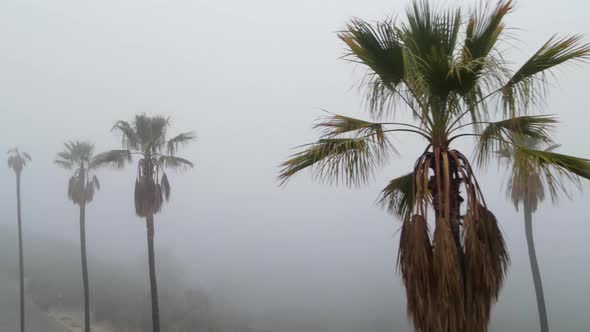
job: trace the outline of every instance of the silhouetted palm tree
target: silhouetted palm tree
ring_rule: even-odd
[[[121,133],[123,150],[113,150],[97,155],[95,159],[97,165],[112,165],[118,168],[124,167],[126,163],[131,162],[133,154],[139,156],[135,186],[135,209],[138,216],[146,218],[150,283],[151,287],[152,315],[153,332],[160,332],[158,297],[154,252],[154,215],[160,211],[164,199],[169,200],[171,188],[164,168],[190,168],[194,166],[191,161],[175,156],[178,148],[194,140],[195,136],[192,132],[183,133],[167,140],[167,130],[169,126],[169,118],[161,116],[149,116],[142,114],[136,115],[133,122],[118,121],[112,129]]]
[[[96,166],[93,159],[94,145],[88,142],[70,141],[65,143],[65,150],[58,153],[54,162],[65,169],[74,171],[68,182],[68,198],[75,204],[79,205],[80,215],[79,213],[80,233],[81,257],[84,295],[84,317],[85,321],[84,332],[90,332],[90,313],[89,286],[86,247],[85,214],[86,205],[92,201],[94,196],[95,190],[100,190],[100,184],[96,175],[92,172]]]
[[[560,193],[570,198],[569,187],[570,182],[580,187],[579,176],[590,180],[590,162],[587,160],[553,152],[559,145],[553,144],[543,149],[537,142],[519,139],[519,146],[506,148],[499,152],[502,157],[511,161],[511,174],[507,188],[507,192],[517,210],[520,204],[523,205],[525,224],[525,232],[537,303],[540,327],[540,332],[549,332],[548,320],[541,277],[536,255],[532,226],[532,215],[536,211],[538,204],[544,200],[546,191],[548,191],[553,201],[556,202]]]
[[[306,146],[283,164],[279,177],[283,184],[300,171],[309,167],[320,180],[354,186],[365,183],[396,152],[389,135],[396,133],[413,134],[425,140],[425,146],[409,173],[391,181],[382,193],[381,203],[403,220],[398,255],[398,262],[406,290],[408,314],[418,332],[478,332],[487,330],[492,306],[497,300],[509,261],[507,250],[495,217],[486,204],[469,159],[454,147],[458,139],[472,137],[476,138],[478,163],[483,165],[494,156],[493,152],[504,146],[519,146],[511,138],[514,134],[540,142],[550,141],[546,128],[557,121],[549,116],[532,116],[527,113],[546,87],[545,72],[565,62],[586,59],[590,54],[590,46],[580,44],[580,37],[551,38],[515,72],[506,60],[506,47],[500,43],[505,33],[504,16],[512,10],[512,1],[501,1],[494,6],[474,10],[466,21],[460,9],[444,10],[431,8],[427,1],[417,1],[408,9],[406,22],[390,20],[372,23],[355,18],[338,36],[347,45],[350,60],[365,67],[368,72],[364,81],[372,122],[339,115],[329,115],[315,126],[322,130],[321,140]],[[403,113],[411,116],[415,122],[380,122],[388,116],[398,116]],[[496,105],[503,105],[504,112],[488,112]],[[430,232],[427,218],[432,215],[434,231]],[[463,213],[461,203],[467,203]]]
[[[28,153],[19,151],[18,147],[8,151],[8,166],[13,169],[16,175],[17,212],[18,235],[19,249],[19,267],[20,289],[20,331],[25,332],[25,311],[24,288],[24,265],[23,250],[22,227],[21,202],[21,174],[28,161],[31,161],[31,157]]]

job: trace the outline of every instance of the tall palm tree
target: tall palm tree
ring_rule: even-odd
[[[590,164],[588,160],[560,154],[553,151],[560,146],[555,143],[544,148],[535,141],[520,140],[518,147],[509,147],[499,152],[500,156],[510,161],[511,173],[508,183],[507,192],[517,210],[522,203],[524,213],[526,238],[538,309],[540,332],[549,332],[548,320],[540,271],[536,255],[532,225],[532,215],[536,211],[538,204],[544,200],[547,190],[553,202],[557,201],[561,193],[570,198],[569,182],[580,188],[580,177],[590,179]],[[576,168],[577,172],[572,174],[571,170]]]
[[[80,212],[79,216],[80,230],[81,257],[84,295],[84,317],[85,319],[84,332],[90,332],[90,313],[89,286],[87,262],[86,244],[85,210],[87,204],[93,200],[95,190],[100,190],[100,184],[96,175],[92,172],[96,167],[93,157],[94,149],[94,145],[88,142],[70,141],[65,143],[65,150],[58,153],[54,163],[68,170],[73,170],[73,173],[68,182],[68,197],[73,203],[78,205]]]
[[[390,135],[411,134],[424,140],[424,149],[408,173],[392,180],[382,192],[380,202],[403,221],[399,243],[398,264],[406,290],[408,314],[417,331],[430,332],[487,331],[492,305],[497,299],[510,261],[496,218],[486,203],[469,159],[455,147],[457,140],[475,138],[477,163],[482,166],[495,156],[493,152],[504,146],[519,146],[511,137],[518,136],[541,142],[549,141],[548,126],[557,122],[552,116],[530,116],[530,110],[543,96],[548,71],[563,63],[590,57],[590,45],[580,43],[580,37],[551,38],[514,72],[505,59],[507,46],[501,43],[505,35],[504,17],[512,10],[512,1],[501,1],[494,6],[475,9],[465,21],[460,9],[434,9],[425,1],[417,1],[408,9],[406,21],[384,20],[374,23],[354,18],[339,35],[346,46],[348,59],[367,69],[365,80],[370,121],[332,114],[320,119],[314,128],[321,129],[321,139],[305,146],[283,163],[279,178],[284,184],[301,170],[309,168],[319,180],[353,186],[363,184],[393,155],[398,154]],[[414,122],[382,121],[389,116],[395,118],[403,113],[411,114]],[[504,111],[491,112],[491,108],[499,104]]]
[[[25,332],[25,310],[24,287],[24,265],[23,250],[22,227],[21,202],[21,174],[28,161],[33,161],[27,152],[22,152],[17,148],[8,151],[8,167],[12,168],[16,175],[17,214],[18,233],[19,253],[19,269],[20,291],[20,331]]]
[[[194,133],[190,132],[180,134],[170,139],[167,138],[167,130],[170,125],[168,117],[159,116],[148,116],[144,114],[135,115],[134,122],[117,121],[112,130],[118,132],[122,135],[122,150],[114,150],[96,155],[96,165],[112,165],[118,168],[123,168],[127,162],[132,162],[132,155],[139,155],[135,185],[135,210],[138,217],[146,218],[149,272],[151,289],[152,315],[153,332],[160,332],[160,327],[158,296],[154,252],[154,215],[159,212],[162,206],[164,199],[169,200],[171,189],[165,168],[193,168],[193,163],[188,160],[176,156],[178,148],[189,143],[195,139]]]

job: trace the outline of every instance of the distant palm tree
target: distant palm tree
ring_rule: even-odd
[[[16,175],[17,212],[18,235],[19,247],[19,266],[20,288],[20,331],[25,332],[25,311],[24,288],[24,267],[23,250],[22,227],[21,204],[21,174],[28,161],[32,160],[29,154],[25,152],[20,152],[17,147],[8,152],[8,166],[13,169]]]
[[[389,157],[398,154],[390,135],[413,134],[425,143],[413,167],[407,174],[392,180],[382,192],[380,202],[403,221],[399,240],[398,263],[406,290],[408,314],[418,332],[487,332],[492,305],[497,301],[509,262],[507,250],[495,216],[486,204],[470,160],[457,147],[457,140],[469,137],[476,138],[476,161],[482,166],[495,157],[493,152],[504,146],[519,146],[510,138],[516,135],[540,142],[549,142],[548,127],[557,121],[552,116],[533,116],[529,114],[547,86],[546,74],[553,68],[567,62],[587,59],[590,55],[590,45],[580,43],[580,37],[551,38],[515,71],[506,58],[506,47],[502,43],[506,29],[504,18],[512,9],[512,1],[500,1],[494,5],[474,9],[466,19],[459,9],[432,8],[427,1],[416,0],[409,9],[405,21],[387,19],[373,23],[354,18],[339,35],[347,49],[347,55],[351,61],[367,69],[366,83],[370,121],[330,114],[316,123],[322,134],[319,140],[305,146],[283,163],[279,178],[283,184],[302,170],[309,169],[321,180],[353,186],[364,184]],[[497,105],[503,106],[503,112],[490,112]],[[536,155],[536,149],[522,152]],[[381,122],[390,115],[394,121]]]
[[[541,277],[536,255],[532,226],[532,215],[536,211],[538,204],[544,200],[546,189],[555,203],[560,193],[570,198],[569,183],[572,183],[580,187],[580,177],[590,179],[590,164],[588,160],[552,152],[560,146],[556,144],[547,146],[544,150],[536,141],[517,139],[521,145],[514,147],[507,147],[499,152],[500,156],[511,161],[511,174],[507,188],[507,193],[513,202],[516,209],[522,204],[524,212],[526,238],[537,303],[540,327],[540,332],[549,332],[548,320]]]
[[[79,205],[80,213],[79,217],[80,229],[81,256],[84,296],[84,317],[85,319],[84,332],[90,332],[90,313],[89,286],[86,247],[85,212],[86,205],[92,201],[94,196],[95,190],[100,190],[100,184],[97,177],[93,172],[96,166],[93,159],[94,145],[88,142],[70,141],[65,143],[65,150],[58,153],[54,163],[66,169],[74,171],[68,182],[68,198],[75,204]]]
[[[148,116],[144,114],[136,115],[133,122],[117,121],[112,130],[122,133],[123,150],[113,150],[97,155],[95,159],[97,165],[111,165],[117,168],[123,168],[127,162],[131,163],[133,155],[138,155],[140,159],[137,164],[137,171],[135,183],[135,209],[138,216],[146,218],[147,232],[149,270],[151,290],[153,332],[160,332],[160,326],[158,296],[154,252],[154,215],[159,212],[165,199],[169,200],[171,188],[164,168],[193,168],[193,163],[188,160],[175,156],[179,147],[187,144],[195,139],[194,133],[190,132],[180,134],[167,140],[167,130],[170,124],[168,117],[158,116]]]

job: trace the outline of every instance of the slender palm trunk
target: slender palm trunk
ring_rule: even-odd
[[[25,308],[24,285],[24,271],[23,248],[22,230],[21,207],[21,173],[17,171],[17,216],[18,230],[19,252],[19,266],[20,288],[20,331],[23,332],[25,331]]]
[[[90,316],[89,285],[87,264],[86,243],[85,216],[85,202],[80,205],[80,235],[81,253],[82,273],[83,277],[84,299],[84,332],[90,332]]]
[[[153,215],[146,216],[147,230],[148,254],[148,258],[150,281],[151,292],[152,312],[152,318],[153,332],[160,332],[159,306],[158,301],[158,293],[157,284],[155,263],[154,244],[154,219]]]
[[[532,210],[529,204],[525,202],[524,206],[525,222],[525,230],[529,255],[535,290],[540,324],[540,332],[549,332],[548,321],[541,278],[535,250],[532,226]]]

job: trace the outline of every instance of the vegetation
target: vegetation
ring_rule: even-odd
[[[423,145],[417,152],[412,168],[386,185],[378,200],[380,205],[402,222],[397,262],[406,292],[408,317],[418,332],[488,332],[492,307],[498,300],[510,262],[509,254],[497,219],[484,197],[473,166],[484,168],[493,160],[506,159],[511,169],[507,192],[516,209],[523,206],[527,245],[536,295],[540,330],[548,332],[549,327],[541,277],[534,244],[532,217],[538,206],[549,195],[554,203],[562,196],[570,197],[572,187],[581,188],[581,179],[590,179],[590,160],[557,153],[551,134],[558,122],[556,116],[535,114],[548,88],[548,76],[562,64],[587,61],[590,57],[590,46],[577,35],[550,38],[516,69],[507,58],[511,44],[502,42],[509,37],[504,19],[513,9],[513,0],[500,0],[494,5],[485,5],[466,12],[459,8],[444,9],[432,7],[427,0],[414,0],[403,20],[386,19],[374,22],[353,18],[338,35],[346,48],[345,58],[367,70],[362,83],[368,115],[366,120],[330,113],[320,118],[313,127],[319,131],[319,140],[302,146],[282,164],[278,178],[284,186],[298,173],[307,169],[319,181],[353,187],[364,185],[399,152],[394,140],[404,134],[420,139]],[[92,319],[108,321],[117,330],[137,332],[151,329],[155,332],[210,331],[253,331],[249,322],[225,313],[206,293],[195,289],[180,277],[179,268],[169,256],[161,261],[167,266],[156,266],[155,235],[155,217],[172,194],[167,169],[191,169],[194,163],[177,155],[179,149],[195,140],[195,134],[189,131],[169,138],[169,117],[138,114],[130,121],[117,121],[111,130],[122,136],[122,148],[94,155],[94,143],[68,140],[63,151],[57,153],[54,163],[71,172],[67,188],[68,199],[79,207],[80,256],[82,268],[82,281],[77,277],[78,265],[73,263],[75,254],[67,244],[36,239],[27,248],[27,261],[33,273],[25,278],[21,193],[21,174],[32,157],[16,148],[8,151],[7,164],[16,174],[16,189],[20,302],[20,331],[25,332],[25,279],[28,295],[43,309],[84,306],[84,332],[90,332]],[[132,162],[137,156],[134,190],[135,215],[145,219],[150,293],[142,282],[144,273],[125,264],[104,263],[86,254],[86,208],[101,187],[95,172],[99,167],[111,166],[120,170]],[[458,143],[465,139],[473,140],[475,155],[469,158]],[[299,317],[292,323],[299,331],[315,324]],[[1,238],[6,232],[0,232],[0,255],[8,255],[4,247],[17,245]],[[89,284],[88,259],[96,266],[92,289]],[[376,329],[388,330],[390,321],[383,320],[374,324]],[[281,323],[271,322],[269,330],[279,330]],[[164,274],[164,282],[158,286],[157,273]],[[354,325],[346,323],[348,330],[358,329]]]
[[[135,210],[138,217],[146,218],[148,250],[148,258],[151,294],[153,332],[160,332],[160,321],[154,247],[154,215],[159,212],[165,199],[170,199],[171,187],[164,169],[169,168],[192,168],[193,164],[189,160],[177,157],[176,153],[180,147],[189,143],[195,139],[194,133],[190,132],[180,134],[170,139],[167,138],[167,130],[170,124],[168,118],[161,116],[149,116],[142,114],[136,116],[133,122],[118,121],[112,129],[122,135],[123,150],[112,150],[98,155],[95,159],[96,166],[111,165],[121,169],[128,162],[132,162],[132,155],[139,155],[135,185]]]
[[[508,184],[507,193],[513,202],[516,209],[522,204],[524,213],[526,238],[537,303],[539,318],[540,332],[549,332],[548,320],[541,277],[536,255],[532,226],[532,215],[536,211],[538,204],[544,200],[546,191],[548,191],[553,201],[557,201],[561,193],[570,198],[569,185],[571,182],[579,188],[581,184],[580,177],[590,179],[590,161],[553,152],[560,146],[556,144],[550,145],[543,149],[537,142],[521,140],[518,146],[509,147],[499,152],[502,157],[508,159],[511,163],[511,174]]]
[[[98,253],[89,253],[88,260],[92,274],[90,293],[93,322],[108,322],[115,331],[136,332],[149,331],[151,326],[151,310],[149,304],[149,290],[143,267],[144,257],[130,258],[97,256]],[[162,323],[162,330],[166,332],[225,331],[248,332],[252,331],[251,322],[238,315],[232,307],[218,300],[216,294],[197,289],[191,282],[190,276],[183,271],[183,265],[165,250],[158,253],[159,261],[166,263],[158,265],[158,272],[165,277],[161,279]],[[29,244],[25,249],[27,260],[27,293],[35,304],[45,310],[61,308],[67,310],[76,310],[84,305],[80,292],[81,287],[78,244],[33,232],[27,236]],[[15,238],[8,235],[15,228],[0,226],[0,277],[6,280],[18,265],[10,249],[18,243]]]
[[[27,152],[20,152],[17,147],[7,152],[9,156],[7,161],[8,165],[16,174],[16,186],[17,208],[18,239],[19,253],[19,268],[20,290],[20,331],[25,332],[25,310],[24,287],[24,263],[23,250],[22,227],[21,202],[21,174],[28,161],[33,161]]]
[[[543,160],[548,152],[524,148],[515,138],[541,143],[550,143],[549,128],[557,122],[553,116],[531,115],[532,108],[542,97],[547,86],[546,73],[563,63],[587,59],[590,55],[590,45],[581,43],[580,37],[551,38],[516,70],[511,70],[502,41],[507,31],[503,19],[512,9],[512,1],[500,1],[496,6],[476,9],[465,20],[461,9],[444,10],[432,8],[426,1],[416,1],[408,10],[405,23],[388,19],[373,23],[354,18],[339,35],[348,50],[348,59],[367,68],[365,82],[370,121],[339,115],[328,115],[314,126],[322,131],[319,141],[306,145],[283,164],[278,178],[285,184],[302,169],[310,169],[319,180],[353,186],[364,184],[397,151],[391,139],[394,134],[412,134],[424,140],[425,146],[409,173],[391,181],[383,190],[380,201],[389,211],[403,220],[399,246],[398,263],[406,289],[408,314],[417,331],[487,331],[492,306],[497,300],[510,261],[496,218],[485,201],[470,160],[454,146],[458,139],[475,138],[477,165],[484,166],[495,157],[494,151],[512,147]],[[564,170],[577,174],[581,173],[579,161],[566,158],[559,166]],[[413,123],[382,121],[388,117],[397,117],[403,113],[412,114]],[[502,106],[503,112],[489,112],[497,104]]]
[[[80,235],[81,257],[83,282],[84,296],[84,332],[90,332],[90,311],[89,288],[86,248],[85,213],[86,205],[92,201],[95,191],[100,189],[100,184],[97,177],[93,172],[96,165],[93,158],[94,145],[88,142],[70,141],[65,143],[65,150],[61,152],[57,153],[56,164],[68,170],[74,170],[74,171],[68,182],[68,198],[75,204],[79,205],[80,213],[79,221],[80,223]]]

